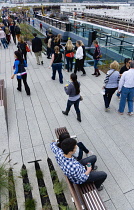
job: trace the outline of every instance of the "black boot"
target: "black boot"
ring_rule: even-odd
[[[80,123],[81,121],[81,114],[79,113],[77,113],[77,119]]]
[[[68,112],[66,111],[62,111],[63,114],[68,116]]]
[[[97,73],[96,69],[94,69],[94,73],[91,75],[96,75]]]

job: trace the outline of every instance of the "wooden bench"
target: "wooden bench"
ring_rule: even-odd
[[[94,184],[80,184],[82,185],[73,184],[73,183],[69,181],[69,180],[65,175],[67,183],[72,196],[72,200],[75,204],[77,210],[106,210],[106,207],[105,207],[103,202]],[[66,127],[63,127],[55,129],[55,133],[58,140],[59,139],[59,135],[65,132],[67,132],[69,133]]]

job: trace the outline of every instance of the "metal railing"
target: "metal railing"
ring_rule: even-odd
[[[5,101],[4,98],[5,100],[4,91],[4,80],[0,80],[0,106],[4,106],[5,102]]]

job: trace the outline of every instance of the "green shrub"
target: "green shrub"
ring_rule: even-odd
[[[25,206],[25,210],[35,210],[36,208],[36,201],[33,199],[26,199]]]
[[[36,173],[37,180],[38,179],[42,179],[43,178],[43,174],[41,170],[37,170]]]
[[[56,195],[59,195],[64,192],[63,191],[62,183],[61,183],[57,180],[55,180],[54,185],[54,191]]]
[[[27,173],[27,170],[22,168],[20,173],[21,177],[25,177]]]
[[[31,184],[29,183],[24,183],[23,185],[24,191],[29,192],[32,190]]]
[[[47,196],[47,191],[46,187],[40,187],[39,189],[41,197],[42,196],[43,196],[47,197],[48,195]]]

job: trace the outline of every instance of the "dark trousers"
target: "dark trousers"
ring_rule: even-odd
[[[84,166],[88,165],[87,164],[87,163],[91,163],[92,167],[93,170],[94,168],[94,166],[97,160],[97,157],[95,155],[91,155],[93,156],[90,156],[81,160],[78,161]]]
[[[107,174],[105,172],[101,171],[91,171],[89,177],[85,183],[94,183],[97,189],[98,188],[99,188],[103,182],[104,182],[107,177]],[[83,159],[79,161],[84,167],[85,165],[86,167],[87,163],[91,163],[92,167],[93,168],[96,161],[96,156],[92,155],[94,156],[91,156],[87,158]]]
[[[63,79],[62,70],[62,63],[53,63],[52,66],[52,71],[53,69],[52,75],[52,79],[55,80],[56,72],[57,71],[58,71],[59,77],[60,84],[61,83],[63,83]]]
[[[47,57],[50,58],[51,54],[51,48],[48,48],[47,46]]]
[[[75,110],[78,116],[80,113],[79,105],[80,99],[79,99],[75,101],[72,101],[68,100],[67,105],[66,112],[69,113],[71,106],[74,105]]]
[[[84,68],[84,64],[85,58],[83,58],[82,61],[82,73],[84,71],[86,73]]]
[[[112,96],[117,89],[118,88],[105,88],[105,95],[103,96],[104,98],[105,108],[108,108],[110,104]]]
[[[71,71],[72,71],[73,65],[73,59],[75,58],[66,57],[67,63],[67,68],[68,72]]]
[[[12,37],[15,44],[16,44],[16,35],[12,33]]]
[[[21,52],[22,56],[24,59],[25,60],[27,61],[27,51],[26,50],[22,50]]]
[[[78,142],[77,145],[79,148],[79,156],[77,158],[78,161],[82,159],[83,155],[83,151],[87,154],[89,151],[82,142]]]
[[[17,88],[20,92],[21,90],[21,86],[22,86],[21,82],[23,79],[23,85],[24,83],[25,90],[28,96],[29,94],[30,96],[30,89],[27,83],[27,74],[23,74],[25,75],[22,75],[20,79],[17,78],[18,82],[18,88]]]
[[[76,75],[77,71],[81,71],[80,70],[84,73],[82,74],[86,74],[86,73],[83,67],[83,59],[79,60],[80,59],[76,59],[74,72]]]

